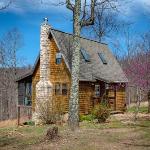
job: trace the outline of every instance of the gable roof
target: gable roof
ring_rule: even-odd
[[[97,79],[102,80],[106,82],[128,82],[128,81],[121,67],[112,53],[108,48],[107,44],[96,42],[98,41],[91,40],[81,37],[80,40],[81,44],[81,48],[83,48],[86,50],[90,57],[90,62],[86,62],[83,57],[81,53],[80,58],[80,80],[91,81],[93,81]],[[51,29],[51,32],[60,51],[63,55],[67,65],[71,71],[71,64],[73,36],[74,35],[70,34],[53,29]],[[107,59],[107,64],[103,64],[103,63],[99,57],[98,53],[100,53],[104,54],[106,61]]]
[[[116,59],[113,55],[111,51],[109,50],[107,45],[106,44],[97,42],[98,41],[91,40],[81,37],[80,40],[81,44],[81,48],[85,49],[89,56],[90,56],[90,60],[88,63],[83,57],[81,53],[80,58],[80,77],[79,75],[80,81],[92,81],[101,80],[107,82],[115,82],[113,83],[120,82],[128,82],[128,81],[122,69]],[[53,37],[60,52],[61,52],[68,69],[71,71],[72,47],[73,35],[68,33],[63,32],[55,29],[50,29],[50,33]],[[107,64],[103,64],[103,63],[99,57],[98,53],[103,53],[104,56],[107,61]],[[40,58],[39,55],[38,57],[35,64],[31,74],[33,73]]]

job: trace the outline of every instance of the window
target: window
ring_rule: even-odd
[[[32,100],[31,102],[31,96],[32,88],[31,90],[32,84],[28,82],[26,83],[25,84],[25,92],[24,105],[28,106],[32,106],[31,105]]]
[[[105,83],[105,89],[109,89],[109,84],[107,83]]]
[[[55,95],[60,95],[61,93],[61,84],[57,83],[55,85]]]
[[[90,56],[87,51],[83,48],[80,49],[82,50],[80,50],[83,57],[86,62],[90,62]]]
[[[97,84],[95,86],[95,96],[98,97],[100,96],[100,86],[101,85]]]
[[[65,83],[63,84],[62,85],[62,95],[67,95],[67,84]]]
[[[107,64],[107,62],[104,54],[102,53],[98,53],[99,56],[103,64]]]
[[[56,52],[56,64],[61,64],[62,59],[62,55],[59,51],[57,54]]]
[[[55,95],[67,95],[68,91],[68,87],[66,83],[61,83],[63,84],[59,83],[56,83],[55,86]]]

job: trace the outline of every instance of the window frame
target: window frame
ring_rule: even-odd
[[[90,62],[90,56],[88,52],[83,48],[81,47],[80,51],[85,61],[86,62]]]
[[[23,101],[24,106],[31,106],[32,104],[32,83],[30,82],[26,82],[24,83],[25,89],[24,102]]]
[[[104,53],[100,52],[102,53],[98,53],[98,55],[103,64],[107,65],[108,63]]]
[[[68,85],[69,84],[65,83],[60,84],[62,85],[61,91],[63,96],[69,95],[68,94]],[[64,94],[63,90],[67,90],[66,91]],[[63,85],[65,85],[65,88],[63,88]]]
[[[68,94],[68,83],[64,83],[56,82],[54,88],[55,86],[54,91],[55,96],[59,96],[59,95],[63,96],[67,96]],[[59,87],[59,92],[57,94],[56,89],[57,91],[56,86],[57,85],[59,85],[60,89]],[[62,87],[64,86],[62,85],[66,85],[66,89]],[[62,92],[64,91],[62,90],[66,90],[66,94]]]
[[[55,83],[55,87],[54,92],[55,90],[55,95],[61,95],[61,83],[57,83],[59,82]],[[57,90],[56,86],[59,85],[59,88]],[[60,91],[57,91],[58,90]]]
[[[58,65],[62,63],[62,54],[59,52],[56,53],[55,63]]]
[[[95,84],[95,97],[100,97],[100,84]],[[97,95],[97,93],[98,93],[98,94]]]

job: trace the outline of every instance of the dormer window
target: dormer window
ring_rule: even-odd
[[[59,51],[57,54],[56,52],[56,64],[61,64],[62,59],[62,55]]]

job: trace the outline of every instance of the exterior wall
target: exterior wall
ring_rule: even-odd
[[[119,88],[116,93],[116,110],[119,110],[124,111],[125,109],[125,98],[126,100],[125,93],[125,88],[123,87],[121,88]]]
[[[51,82],[53,86],[53,94],[52,96],[54,109],[60,111],[67,112],[69,107],[69,102],[70,86],[71,80],[70,73],[63,59],[61,64],[56,64],[56,59],[55,61],[56,56],[56,52],[58,52],[58,49],[54,41],[54,39],[51,39],[51,45],[50,43],[51,48],[50,59],[50,75],[49,77]],[[90,112],[93,105],[92,98],[92,97],[94,93],[94,86],[88,82],[80,82],[79,97],[80,113],[85,114],[89,113]],[[32,80],[32,104],[33,112],[35,109],[36,89],[36,85],[40,78],[40,65],[38,61],[38,64],[33,75]],[[68,87],[68,90],[67,95],[55,95],[55,84],[58,83],[67,83]]]
[[[126,90],[125,92],[125,87],[119,87],[118,85],[114,85],[116,86],[116,90],[115,88],[110,90],[109,89],[108,95],[110,103],[110,105],[112,109],[113,110],[117,110],[124,111],[125,109],[125,98],[126,100],[125,94]]]
[[[56,64],[56,54],[58,51],[58,49],[54,40],[54,39],[51,38],[50,41],[51,42],[50,47],[51,50],[50,55],[50,74],[49,78],[52,84],[53,88],[53,93],[52,98],[53,102],[54,110],[66,112],[68,112],[69,100],[70,88],[71,80],[70,73],[63,59],[61,64]],[[94,83],[86,82],[80,82],[79,95],[79,103],[80,107],[79,108],[80,114],[88,114],[91,110],[94,105],[94,102],[92,101],[97,101],[93,98],[95,94],[94,87]],[[36,85],[40,78],[40,64],[38,61],[38,65],[37,65],[32,78],[32,104],[33,112],[35,109],[36,89]],[[124,109],[125,97],[125,89],[120,90],[122,91],[117,91],[116,94],[116,109],[118,110],[122,110]],[[68,87],[68,90],[67,95],[55,95],[55,84],[58,83],[67,83]],[[105,90],[104,89],[104,84],[100,83],[102,82],[96,82],[99,83],[101,86],[101,96],[103,96]],[[109,95],[114,94],[112,93],[114,92],[110,91]],[[100,100],[100,99],[98,100],[99,102]],[[114,106],[115,105],[111,106],[114,107]]]
[[[68,99],[69,101],[70,85],[70,80],[71,82],[70,74],[67,67],[66,67],[65,63],[63,59],[62,60],[61,64],[56,64],[56,54],[58,51],[58,49],[54,40],[55,39],[51,39],[51,46],[50,50],[51,48],[50,65],[50,77],[49,77],[51,82],[53,86],[53,105],[55,110],[62,111],[66,111],[64,112],[68,111],[68,106],[69,104]],[[55,95],[55,84],[58,83],[67,83],[68,88],[67,93],[67,95]]]
[[[35,110],[35,106],[36,92],[36,84],[39,82],[40,78],[40,64],[38,61],[38,63],[33,74],[32,81],[32,108],[34,112]]]
[[[79,108],[80,114],[87,114],[92,110],[93,104],[94,89],[94,85],[91,84],[93,83],[87,82],[80,82],[79,89],[79,106],[80,104]]]
[[[68,111],[68,105],[70,85],[70,74],[65,64],[64,60],[63,59],[61,64],[56,64],[56,54],[58,50],[58,49],[54,41],[54,39],[51,39],[50,42],[51,42],[50,47],[51,50],[50,55],[50,72],[49,79],[51,82],[53,86],[53,93],[52,97],[53,101],[53,105],[55,110],[58,109],[58,108],[63,110],[64,111]],[[36,91],[35,87],[40,78],[40,65],[38,61],[38,64],[33,75],[32,82],[32,102],[33,112],[35,108]],[[68,90],[67,95],[55,95],[55,84],[58,83],[67,83],[68,87]]]

